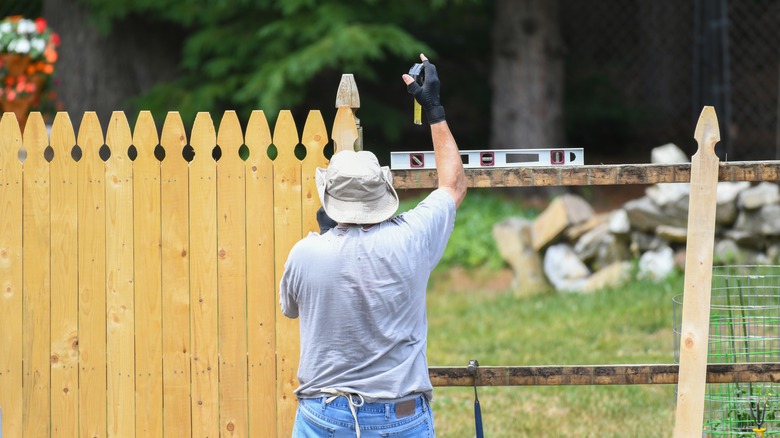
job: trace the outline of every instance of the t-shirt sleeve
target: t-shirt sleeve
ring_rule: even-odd
[[[421,237],[426,246],[427,253],[423,259],[429,263],[428,269],[432,270],[441,259],[454,226],[456,207],[455,202],[451,196],[443,190],[435,190],[414,208],[403,215],[404,219],[415,228],[415,233]]]
[[[299,315],[298,305],[295,292],[297,289],[295,278],[297,277],[297,272],[295,260],[295,248],[293,248],[285,264],[284,272],[280,284],[280,303],[282,314],[289,318],[297,318]]]

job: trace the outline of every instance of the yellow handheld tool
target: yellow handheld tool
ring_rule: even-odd
[[[408,74],[422,87],[424,80],[424,69],[422,63],[415,63],[410,69]],[[417,100],[413,98],[414,102],[414,124],[418,125],[422,125],[422,110],[421,106]]]

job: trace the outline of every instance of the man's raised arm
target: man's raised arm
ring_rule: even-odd
[[[425,111],[430,125],[438,177],[438,187],[451,195],[455,202],[456,206],[460,205],[465,196],[467,188],[464,170],[457,144],[445,119],[445,113],[439,97],[440,83],[436,67],[421,53],[425,77],[422,87],[410,76],[406,74],[402,77],[410,94],[412,94]]]

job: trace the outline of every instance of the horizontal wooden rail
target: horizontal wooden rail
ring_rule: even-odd
[[[684,164],[634,164],[526,167],[484,169],[465,169],[469,187],[531,187],[554,186],[615,185],[670,183],[690,183],[691,163]],[[721,162],[719,170],[719,181],[780,181],[780,161],[766,161]],[[433,170],[393,170],[393,181],[396,189],[412,189],[435,188],[437,184],[437,172]]]
[[[579,385],[622,385],[645,384],[677,384],[679,366],[675,364],[660,364],[658,365],[586,365],[564,366],[489,367],[477,367],[477,386],[532,386]],[[707,383],[759,382],[780,382],[780,363],[751,363],[749,364],[708,364],[707,369]],[[429,374],[433,385],[437,387],[473,386],[475,380],[466,367],[429,367]]]

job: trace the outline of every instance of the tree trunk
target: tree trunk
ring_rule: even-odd
[[[178,29],[148,22],[138,17],[129,17],[113,24],[109,34],[99,31],[90,19],[88,8],[77,0],[44,0],[43,15],[52,27],[62,37],[58,60],[55,66],[55,77],[60,84],[56,90],[65,110],[69,113],[74,125],[78,126],[85,111],[96,111],[102,124],[107,125],[112,111],[125,111],[130,122],[134,122],[136,109],[130,101],[148,90],[157,83],[172,80],[176,77],[182,31]]]
[[[493,40],[491,148],[542,148],[565,147],[562,114],[563,78],[563,44],[559,29],[558,0],[496,0]]]

